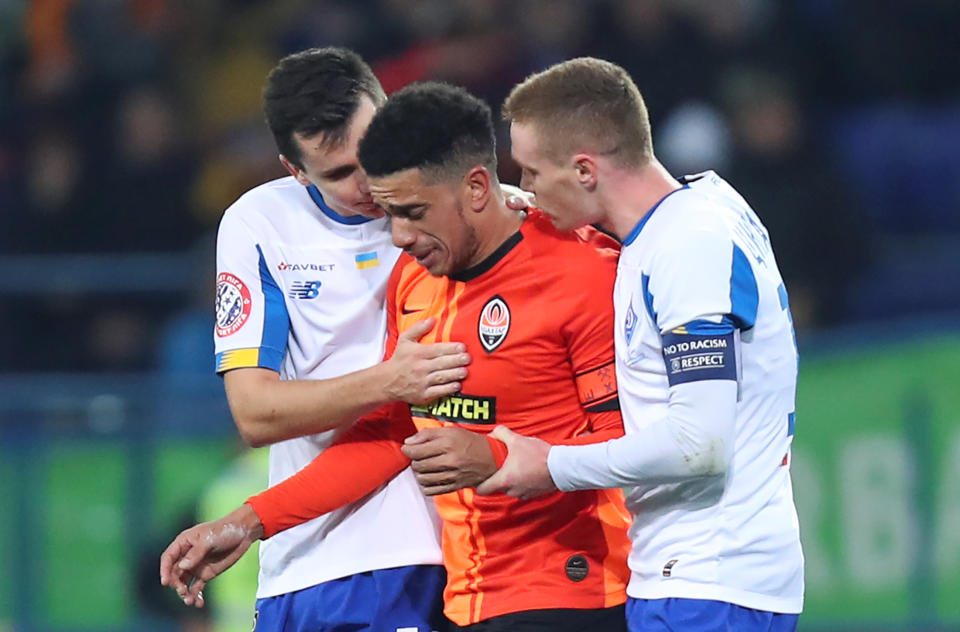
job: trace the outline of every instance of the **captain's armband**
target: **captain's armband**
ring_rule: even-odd
[[[576,374],[575,379],[580,403],[587,412],[602,412],[614,410],[619,410],[619,404],[614,361],[586,370]]]

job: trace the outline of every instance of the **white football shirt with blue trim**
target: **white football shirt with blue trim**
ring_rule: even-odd
[[[326,205],[316,187],[303,187],[291,176],[260,185],[243,195],[223,214],[217,240],[216,372],[257,366],[279,372],[282,379],[327,379],[369,367],[383,359],[386,322],[384,302],[388,278],[400,252],[392,244],[386,218],[341,217]],[[260,544],[259,598],[288,593],[326,581],[381,568],[442,563],[438,518],[408,469],[368,498],[283,532]],[[297,473],[330,445],[342,431],[337,430],[288,440],[270,446],[270,486]]]
[[[665,197],[624,240],[615,288],[617,379],[627,435],[667,419],[670,386],[703,379],[737,379],[738,395],[733,456],[724,475],[626,489],[628,507],[632,513],[629,596],[648,599],[675,597],[724,601],[755,609],[786,613],[800,613],[803,601],[803,560],[789,472],[789,453],[792,438],[798,361],[786,291],[775,261],[766,229],[744,199],[713,171],[686,178],[684,186]],[[734,337],[739,336],[739,356],[734,357],[730,348]]]

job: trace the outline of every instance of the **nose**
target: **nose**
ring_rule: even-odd
[[[359,191],[365,196],[369,196],[369,188],[367,178],[365,173],[362,168],[357,168],[355,172],[356,178],[356,184]]]
[[[402,218],[392,217],[390,221],[392,242],[397,248],[405,249],[412,245],[416,239],[416,235],[414,230],[411,226],[409,220]]]
[[[530,179],[526,174],[521,174],[520,182],[519,187],[525,191],[535,194],[532,183],[531,184]]]

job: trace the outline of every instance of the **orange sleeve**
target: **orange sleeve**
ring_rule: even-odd
[[[582,435],[558,442],[559,445],[582,445],[602,442],[624,436],[624,430],[620,410],[609,411],[589,414],[591,425],[591,433]]]
[[[623,436],[623,424],[620,412],[615,367],[613,289],[616,273],[616,258],[614,250],[599,247],[600,255],[585,248],[583,265],[577,267],[577,301],[571,302],[563,329],[574,375],[580,403],[588,415],[590,433],[561,442],[568,445],[595,443]],[[583,309],[582,305],[589,305],[592,309]]]
[[[404,404],[391,404],[380,409],[362,419],[297,474],[247,500],[258,516],[264,528],[264,539],[360,499],[388,481],[411,462],[400,452],[404,439],[417,431],[407,410],[403,419]]]
[[[486,433],[485,437],[489,445],[495,464],[498,469],[503,465],[508,455],[508,450],[506,444]]]

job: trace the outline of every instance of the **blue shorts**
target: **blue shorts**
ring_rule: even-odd
[[[676,598],[654,599],[640,599],[628,598],[626,606],[628,630],[634,632],[795,632],[799,615],[768,612],[744,607],[721,601]]]
[[[442,593],[446,580],[444,567],[436,565],[418,565],[372,571],[333,580],[294,592],[256,600],[254,632],[428,632],[444,630],[445,622],[442,612]]]

